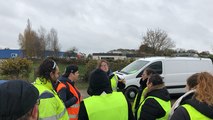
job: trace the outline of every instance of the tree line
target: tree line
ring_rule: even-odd
[[[25,28],[24,32],[19,34],[19,39],[18,39],[20,47],[23,50],[25,57],[30,58],[34,58],[32,57],[39,58],[44,58],[45,56],[45,51],[49,51],[49,56],[55,57],[59,57],[58,56],[60,49],[60,48],[57,31],[53,28],[47,33],[45,29],[46,28],[40,27],[40,28],[37,33],[36,31],[32,29],[32,26],[30,20],[28,19],[26,28]],[[141,44],[135,53],[139,55],[148,56],[171,56],[176,53],[193,53],[197,54],[199,53],[195,50],[189,49],[191,50],[178,49],[174,50],[173,48],[176,46],[174,41],[170,38],[166,31],[158,28],[156,29],[147,29],[146,33],[142,36],[142,40]],[[71,47],[70,49],[65,52],[64,57],[66,57],[70,58],[77,55],[78,50],[77,47]],[[208,55],[210,54],[207,50],[202,52],[198,54],[204,55]]]
[[[60,46],[59,44],[57,31],[53,28],[47,33],[45,28],[44,28],[41,26],[37,33],[33,28],[32,30],[32,26],[30,20],[28,19],[26,28],[25,29],[23,33],[19,33],[18,41],[21,49],[21,51],[22,49],[25,56],[25,57],[30,58],[44,58],[45,56],[45,51],[50,51],[51,56],[56,57],[57,57],[60,50]]]

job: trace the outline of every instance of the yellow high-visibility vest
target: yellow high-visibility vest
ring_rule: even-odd
[[[92,96],[88,98],[84,99],[84,102],[85,106],[88,116],[89,120],[128,120],[128,104],[124,95],[120,92],[114,92],[110,94],[103,94],[99,96]]]
[[[111,83],[112,90],[116,92],[117,92],[117,88],[118,80],[118,76],[114,73],[113,72],[113,77],[110,79]]]
[[[65,107],[65,106],[62,101],[59,97],[56,92],[53,88],[52,84],[49,80],[37,78],[35,82],[33,83],[36,88],[38,89],[39,93],[40,102],[39,107],[39,120],[68,120],[69,118],[67,111]]]
[[[190,119],[191,120],[213,120],[209,118],[204,115],[195,109],[195,108],[188,104],[183,104],[185,105],[182,105],[186,110],[188,112]]]
[[[132,107],[133,115],[135,115],[136,110],[138,106],[136,106],[136,102],[138,95],[139,94],[137,94],[134,100]],[[140,99],[139,106],[144,100],[144,96],[148,89],[147,86],[142,92],[142,94]],[[135,109],[135,107],[136,107],[136,108]]]
[[[169,115],[171,108],[171,101],[165,101],[159,98],[152,96],[148,96],[142,103],[139,108],[137,112],[137,120],[140,118],[141,108],[142,110],[143,105],[148,98],[152,98],[156,100],[161,106],[164,110],[165,111],[165,115],[162,117],[155,120],[168,120]]]

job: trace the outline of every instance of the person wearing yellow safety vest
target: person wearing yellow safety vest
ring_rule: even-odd
[[[110,81],[111,81],[111,86],[113,91],[122,90],[124,89],[126,85],[125,86],[125,81],[122,77],[118,75],[114,72],[112,72],[109,68],[109,63],[105,60],[103,59],[99,61],[97,65],[97,69],[98,68],[106,72],[108,76]]]
[[[173,115],[172,115],[170,120],[213,120],[213,81],[213,75],[207,72],[200,72],[197,78],[197,84],[195,92],[193,97],[192,98],[187,100],[180,106],[175,110]]]
[[[62,101],[57,94],[58,93],[54,90],[53,83],[54,85],[56,81],[59,76],[59,69],[56,63],[56,62],[51,59],[46,59],[40,64],[38,72],[38,76],[35,82],[33,83],[36,88],[38,89],[39,93],[40,104],[39,105],[39,119],[44,120],[68,120],[69,118],[67,111]]]
[[[147,90],[147,86],[146,84],[147,80],[151,75],[155,73],[155,71],[149,68],[147,68],[142,72],[140,82],[140,86],[138,90],[138,92],[135,98],[132,106],[132,109],[134,116],[137,112],[137,110],[140,104],[144,99],[144,94],[145,94]]]
[[[65,70],[63,75],[58,79],[56,86],[56,90],[59,96],[63,101],[67,109],[69,116],[70,120],[78,120],[78,114],[80,106],[81,96],[81,95],[79,91],[75,86],[75,82],[77,81],[79,76],[78,67],[75,65],[68,65]]]
[[[122,92],[113,92],[110,83],[109,79],[106,73],[100,69],[95,69],[91,74],[89,80],[89,85],[88,92],[89,90],[91,96],[85,99],[80,103],[79,120],[134,120],[134,117],[131,110],[131,105],[126,99]]]
[[[176,109],[181,105],[185,103],[185,101],[191,99],[193,96],[194,95],[197,84],[197,80],[199,73],[196,73],[192,75],[186,80],[187,85],[186,83],[186,90],[187,92],[176,100],[172,107],[171,111],[170,112],[169,119],[170,119]]]
[[[137,120],[157,120],[155,119],[163,120],[167,120],[169,115],[170,109],[171,111],[171,106],[170,97],[168,92],[161,77],[157,74],[154,74],[150,76],[150,77],[147,81],[147,92],[145,93],[143,102],[139,105],[136,116],[137,118]]]

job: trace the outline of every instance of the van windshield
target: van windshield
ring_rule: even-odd
[[[135,61],[123,68],[120,72],[126,74],[132,74],[138,71],[139,70],[149,62],[150,61],[137,60]]]

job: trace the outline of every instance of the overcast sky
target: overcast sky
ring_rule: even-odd
[[[109,50],[121,48],[128,49],[138,49],[142,41],[142,36],[146,33],[147,29],[154,29],[159,28],[166,31],[171,39],[175,42],[176,48],[193,49],[200,51],[208,51],[213,53],[213,13],[212,15],[213,7],[213,0],[134,0],[5,0],[0,0],[0,48],[12,48],[19,49],[18,40],[18,35],[23,32],[26,27],[28,17],[30,19],[33,29],[37,31],[42,26],[48,31],[52,28],[56,29],[58,33],[58,37],[62,51],[65,51],[75,46],[79,52],[87,53],[100,52],[108,52]]]

